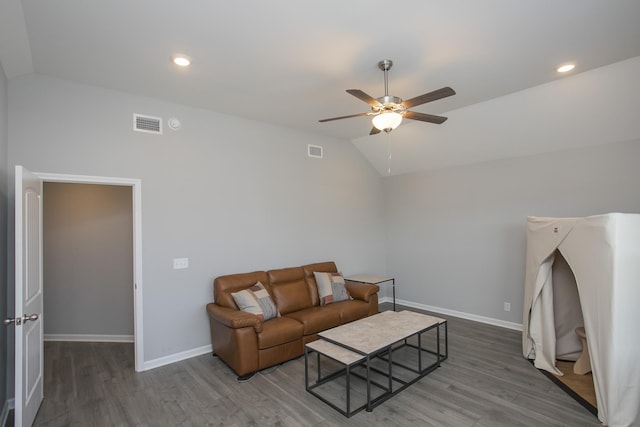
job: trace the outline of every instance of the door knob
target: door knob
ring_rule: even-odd
[[[17,326],[22,325],[23,322],[23,318],[21,317],[17,317],[15,318],[7,318],[3,321],[4,325],[9,325],[13,323]]]
[[[28,321],[35,321],[40,317],[38,316],[40,315],[36,314],[27,315],[26,314],[22,316],[23,323],[26,323]]]
[[[39,314],[35,314],[27,315],[26,314],[21,317],[11,318],[7,318],[3,320],[3,324],[5,325],[9,325],[13,323],[17,326],[22,325],[22,324],[27,322],[28,321],[35,321],[39,318]]]

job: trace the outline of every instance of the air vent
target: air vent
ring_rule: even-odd
[[[162,120],[161,118],[142,115],[134,113],[133,118],[133,130],[143,132],[158,134],[162,134]]]
[[[309,157],[318,158],[323,158],[323,148],[322,146],[310,145],[309,143],[308,148],[308,155]]]

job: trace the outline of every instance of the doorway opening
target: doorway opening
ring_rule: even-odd
[[[125,186],[43,182],[43,213],[43,317],[44,341],[123,342],[133,343],[133,253],[133,229],[132,188]]]
[[[46,184],[51,183],[90,184],[112,186],[123,186],[131,188],[132,225],[133,248],[132,249],[133,285],[131,290],[133,295],[133,335],[135,372],[144,371],[143,338],[142,288],[142,263],[141,250],[142,246],[141,219],[141,180],[137,179],[87,176],[43,173],[34,173]]]

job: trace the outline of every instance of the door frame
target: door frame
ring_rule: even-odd
[[[133,265],[134,281],[133,286],[134,316],[134,351],[135,371],[140,372],[144,370],[143,312],[142,286],[143,284],[142,269],[142,183],[141,179],[95,176],[34,172],[32,173],[46,182],[106,185],[126,186],[132,187],[133,219]]]

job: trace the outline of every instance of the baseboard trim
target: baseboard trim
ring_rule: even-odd
[[[44,334],[43,339],[46,341],[55,341],[78,342],[111,342],[130,343],[134,343],[134,335],[107,335],[85,334]]]
[[[144,362],[143,370],[148,370],[153,369],[174,363],[187,359],[198,356],[208,353],[212,353],[212,345],[207,345],[201,347],[166,356]]]
[[[522,331],[522,325],[497,319],[452,310],[416,303],[409,301],[396,299],[396,304],[431,312],[452,316],[514,330]],[[153,369],[212,352],[212,345],[204,346],[166,356],[144,362],[143,367],[144,371]],[[393,303],[392,297],[382,297],[379,302],[382,303]]]
[[[426,305],[404,300],[396,299],[396,304],[418,309],[465,319],[513,330],[522,331],[524,325],[515,323],[473,314],[427,305]],[[385,297],[380,299],[380,303],[393,303],[393,299],[390,297]]]

